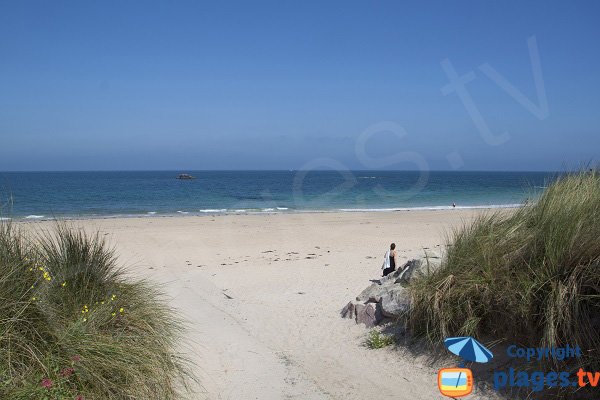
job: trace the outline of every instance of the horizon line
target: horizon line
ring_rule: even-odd
[[[493,169],[485,170],[481,169],[473,170],[454,170],[432,169],[423,170],[413,169],[345,169],[341,170],[329,169],[239,169],[121,169],[106,169],[90,170],[86,169],[76,170],[8,170],[0,171],[0,174],[9,173],[84,173],[107,172],[177,172],[181,173],[190,172],[342,172],[346,171],[355,172],[420,172],[424,171],[429,172],[535,172],[554,173],[575,172],[587,170],[590,168],[579,168],[575,169],[553,170],[532,169],[530,170],[509,170]]]

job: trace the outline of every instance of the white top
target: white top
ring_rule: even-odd
[[[385,253],[384,260],[384,261],[381,268],[384,269],[389,268],[390,266],[390,250],[389,250]]]

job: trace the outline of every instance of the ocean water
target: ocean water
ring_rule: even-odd
[[[0,172],[0,218],[31,219],[120,216],[203,215],[230,213],[262,213],[285,212],[431,209],[451,208],[454,202],[458,208],[497,207],[516,207],[527,199],[535,198],[558,174],[554,172],[431,172],[425,173],[406,171],[182,171],[196,176],[195,180],[177,180],[178,171],[139,171],[132,172]]]

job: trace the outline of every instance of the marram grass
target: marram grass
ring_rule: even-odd
[[[407,322],[415,334],[424,336],[438,344],[447,336],[471,336],[546,347],[579,345],[587,356],[581,362],[600,370],[600,174],[595,171],[561,176],[549,186],[537,201],[526,205],[512,213],[495,213],[486,215],[450,233],[448,253],[438,270],[413,284],[411,289],[412,303]]]
[[[0,399],[176,399],[185,394],[187,385],[190,381],[189,365],[177,352],[183,331],[182,322],[153,285],[147,282],[127,280],[117,266],[114,254],[99,236],[90,236],[61,224],[54,233],[34,237],[25,235],[9,224],[0,224]]]

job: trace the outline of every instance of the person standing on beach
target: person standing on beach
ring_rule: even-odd
[[[390,244],[390,250],[387,251],[384,258],[384,262],[382,266],[383,271],[383,275],[384,277],[391,273],[395,271],[396,267],[396,259],[397,253],[395,249],[396,247],[395,243]]]

